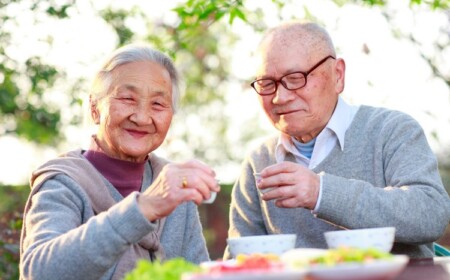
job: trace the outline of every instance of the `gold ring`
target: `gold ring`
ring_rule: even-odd
[[[182,181],[182,188],[187,188],[188,183],[186,178],[187,177],[183,176]]]

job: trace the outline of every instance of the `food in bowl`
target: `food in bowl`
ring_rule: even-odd
[[[350,247],[362,249],[375,248],[384,252],[390,252],[392,248],[394,242],[395,236],[395,227],[382,227],[380,228],[369,228],[363,229],[345,230],[333,231],[325,232],[324,234],[328,247],[332,249],[342,247]]]
[[[345,263],[367,263],[379,260],[389,260],[395,257],[391,254],[374,248],[363,249],[348,247],[341,247],[334,249],[329,249],[299,248],[288,251],[281,255],[280,260],[288,267],[292,269],[309,268],[316,265],[333,266]]]
[[[284,253],[280,256],[281,261],[286,264],[290,268],[294,269],[307,267],[311,262],[311,260],[317,258],[326,254],[329,251],[325,249],[311,248],[298,248],[289,250]]]
[[[341,247],[334,249],[330,249],[324,254],[311,259],[310,260],[310,265],[319,264],[330,266],[333,266],[342,263],[346,263],[350,262],[359,263],[371,262],[377,260],[388,260],[393,258],[393,255],[387,252],[382,251],[375,248],[361,249],[357,248],[345,247]]]
[[[275,234],[271,235],[263,235],[247,236],[232,238],[227,238],[227,243],[231,254],[234,259],[240,254],[248,255],[257,253],[264,254],[271,254],[280,255],[285,252],[291,249],[295,248],[296,238],[296,234]]]
[[[283,270],[284,266],[280,259],[278,255],[270,254],[255,254],[247,255],[239,254],[235,260],[229,261],[216,262],[215,265],[210,265],[206,271],[213,274],[218,273],[245,271],[262,271],[266,271]],[[203,268],[205,267],[203,263]]]
[[[302,279],[306,272],[303,270],[291,270],[281,261],[279,255],[269,254],[258,254],[244,255],[240,254],[236,259],[205,262],[200,264],[202,272],[187,273],[183,275],[182,280],[233,280],[237,279],[256,280],[264,279],[271,280],[285,279],[286,280],[295,280]]]

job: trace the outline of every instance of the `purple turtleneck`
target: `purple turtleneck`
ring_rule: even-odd
[[[120,193],[124,198],[134,191],[140,191],[142,183],[144,168],[146,161],[140,162],[140,163],[121,160],[110,157],[101,151],[89,149],[83,155]]]

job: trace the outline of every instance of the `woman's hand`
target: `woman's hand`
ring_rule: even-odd
[[[311,210],[315,208],[318,198],[320,186],[320,177],[310,170],[298,164],[290,162],[283,162],[265,168],[261,172],[261,178],[257,183],[257,187],[263,190],[267,188],[274,188],[262,194],[262,199],[267,201],[275,199],[276,206],[286,208],[303,207]]]
[[[186,201],[192,201],[199,205],[204,200],[208,199],[212,192],[219,192],[220,188],[215,177],[215,172],[205,164],[197,160],[191,160],[184,163],[172,163],[168,164],[164,167],[159,175],[149,188],[138,197],[138,205],[145,216],[152,221],[168,216],[177,206]]]

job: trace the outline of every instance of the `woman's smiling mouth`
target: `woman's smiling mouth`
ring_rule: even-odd
[[[149,134],[150,133],[146,131],[142,131],[130,129],[126,129],[127,132],[134,137],[136,137],[140,138],[145,136]]]

